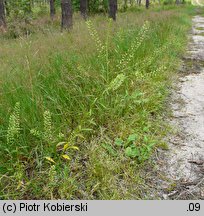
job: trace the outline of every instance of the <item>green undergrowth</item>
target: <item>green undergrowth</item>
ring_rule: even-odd
[[[166,109],[166,102],[172,79],[187,42],[187,33],[191,24],[192,7],[183,7],[176,9],[170,9],[157,12],[156,9],[136,13],[131,11],[119,14],[117,24],[101,16],[96,16],[85,23],[79,20],[72,31],[68,33],[60,33],[55,30],[46,35],[39,33],[29,37],[12,40],[1,39],[0,56],[0,74],[1,78],[0,93],[0,198],[5,199],[148,199],[148,188],[144,174],[151,155],[155,148],[166,145],[161,141],[167,132],[164,113]]]

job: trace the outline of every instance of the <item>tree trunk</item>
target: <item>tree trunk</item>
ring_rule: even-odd
[[[72,18],[73,14],[72,9],[72,4],[71,0],[63,0],[61,1],[62,17],[62,21],[61,25],[62,29],[67,29],[68,31],[71,27],[72,29],[73,22]]]
[[[87,5],[87,0],[80,0],[80,9],[81,15],[86,21],[87,17],[87,9],[88,3]]]
[[[117,7],[117,0],[109,0],[109,17],[113,19],[115,21],[116,21],[116,17]]]
[[[150,1],[148,0],[146,0],[146,5],[145,3],[146,9],[149,9]]]
[[[2,28],[6,27],[5,16],[5,15],[4,0],[0,0],[0,28],[1,28],[4,27]]]
[[[50,0],[50,16],[52,20],[53,20],[56,13],[55,6],[55,0]]]

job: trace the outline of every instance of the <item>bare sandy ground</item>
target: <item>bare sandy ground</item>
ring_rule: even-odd
[[[170,122],[174,131],[173,135],[168,139],[169,146],[169,150],[165,152],[162,152],[160,160],[162,176],[162,180],[159,181],[162,189],[160,196],[163,199],[204,199],[204,17],[198,16],[193,17],[193,28],[190,37],[190,43],[185,57],[184,55],[183,66],[180,72],[179,80],[172,93],[171,102],[170,107],[171,105],[172,114]]]

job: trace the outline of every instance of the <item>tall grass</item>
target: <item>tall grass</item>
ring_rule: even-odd
[[[0,190],[0,198],[5,199],[127,199],[133,198],[138,199],[147,197],[147,187],[141,175],[145,163],[149,158],[154,147],[160,145],[166,130],[163,120],[163,114],[172,76],[179,63],[179,57],[184,50],[187,38],[186,33],[190,26],[189,8],[181,8],[177,10],[140,12],[130,12],[119,14],[117,23],[113,23],[109,20],[99,16],[92,18],[86,23],[78,21],[71,33],[59,33],[55,30],[48,34],[44,35],[40,33],[29,37],[10,40],[1,39],[0,53],[2,57],[0,61],[1,66],[0,71],[1,80],[0,93],[1,98],[0,107],[0,177],[1,181]]]

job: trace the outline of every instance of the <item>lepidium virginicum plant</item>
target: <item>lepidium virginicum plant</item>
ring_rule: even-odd
[[[148,21],[146,21],[144,25],[142,27],[135,39],[131,44],[131,45],[127,52],[124,53],[121,58],[117,66],[118,70],[123,71],[127,69],[128,69],[129,65],[134,59],[135,54],[137,50],[141,45],[146,38],[147,38],[149,34],[148,34],[150,30],[150,25]]]
[[[36,129],[32,129],[30,132],[31,134],[40,139],[45,143],[45,148],[48,148],[46,152],[45,150],[46,157],[44,158],[52,163],[56,163],[55,159],[59,158],[59,157],[64,159],[65,160],[71,160],[70,156],[69,155],[69,150],[71,149],[75,150],[79,150],[79,148],[75,146],[69,141],[71,137],[67,138],[67,141],[63,141],[61,140],[65,140],[65,135],[62,133],[60,132],[56,137],[53,128],[51,114],[49,110],[46,110],[43,115],[43,123],[44,127],[43,131],[40,131]],[[55,157],[54,159],[51,155],[55,154]]]
[[[98,34],[98,33],[94,27],[91,21],[90,20],[86,22],[89,33],[91,36],[96,45],[96,47],[98,54],[98,58],[99,62],[98,62],[101,66],[101,70],[104,78],[106,82],[109,82],[109,63],[110,65],[109,52],[110,33],[112,26],[112,20],[110,19],[108,19],[108,24],[106,34],[106,38],[105,42],[102,42]]]
[[[8,149],[11,149],[11,151],[16,151],[17,145],[19,144],[20,134],[20,104],[18,101],[15,105],[13,113],[10,116],[9,121],[9,125],[7,130],[7,134],[6,136]]]

